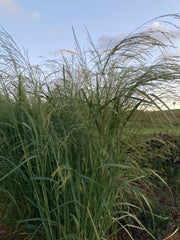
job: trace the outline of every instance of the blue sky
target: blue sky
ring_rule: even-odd
[[[112,39],[118,39],[134,30],[136,27],[149,20],[164,14],[175,13],[180,12],[180,0],[111,0],[50,0],[0,0],[0,23],[12,36],[20,47],[21,49],[23,47],[28,50],[30,58],[34,64],[39,62],[39,55],[48,58],[52,58],[54,53],[61,49],[74,49],[75,45],[72,30],[72,26],[73,26],[82,47],[87,48],[87,34],[85,28],[87,28],[95,44],[101,48],[105,47],[108,41]],[[154,25],[159,25],[156,21]]]

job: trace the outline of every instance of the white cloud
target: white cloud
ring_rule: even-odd
[[[158,21],[154,21],[152,24],[145,28],[145,31],[149,32],[151,36],[161,41],[167,41],[167,37],[173,37],[175,39],[180,39],[180,29],[176,28],[170,28],[171,25],[160,24]]]
[[[119,42],[123,40],[126,36],[124,33],[123,33],[116,35],[112,36],[105,34],[107,35],[102,35],[102,36],[98,38],[97,42],[98,44],[98,48],[103,51],[106,50],[111,49],[116,46]]]
[[[160,41],[165,42],[167,42],[167,37],[171,38],[171,37],[175,38],[171,40],[176,40],[180,39],[180,29],[176,28],[175,28],[171,25],[160,24],[160,22],[156,21],[155,20],[152,24],[141,30],[148,33],[151,37],[155,38]],[[125,33],[119,33],[121,34],[113,35],[109,35],[107,34],[102,36],[98,38],[97,42],[99,50],[104,51],[110,49],[111,49],[114,47],[122,40],[127,36]]]
[[[62,28],[56,27],[58,28],[52,28],[48,30],[50,31],[48,31],[50,35],[54,37],[58,37],[62,35],[64,32]]]
[[[156,21],[152,23],[152,24],[147,27],[148,28],[154,30],[166,30],[166,32],[168,28],[166,27],[168,26],[160,25],[160,23]]]
[[[23,7],[18,4],[17,4],[15,0],[0,0],[0,15],[7,16],[22,16],[31,20],[35,19],[35,18],[39,17],[39,13],[35,12],[31,13],[27,12]]]
[[[41,16],[40,15],[38,12],[32,12],[34,13],[27,14],[27,17],[31,20],[33,20]]]
[[[16,3],[15,2],[14,0],[0,0],[0,12],[4,12],[4,14],[15,14],[23,11],[22,7]]]

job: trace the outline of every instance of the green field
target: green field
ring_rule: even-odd
[[[133,116],[132,120],[128,125],[127,129],[131,130],[129,131],[133,131],[137,128],[137,132],[144,135],[148,134],[159,133],[180,135],[180,111],[179,109],[175,109],[173,110],[153,111],[137,111]]]

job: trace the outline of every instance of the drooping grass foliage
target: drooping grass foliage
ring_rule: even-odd
[[[168,48],[173,47],[169,34],[156,30],[154,34],[149,28],[144,28],[142,32],[138,31],[128,36],[112,49],[102,53],[95,47],[90,37],[91,49],[86,52],[82,52],[75,35],[76,45],[76,52],[72,55],[63,55],[60,62],[54,61],[47,61],[45,69],[31,66],[27,56],[21,52],[14,41],[5,30],[1,29],[0,36],[0,110],[0,187],[1,197],[0,201],[1,225],[5,224],[7,233],[7,239],[12,239],[15,234],[23,239],[74,240],[116,239],[124,230],[133,239],[130,229],[137,228],[148,231],[136,214],[136,210],[149,212],[153,223],[154,217],[151,206],[146,196],[146,190],[151,189],[151,178],[158,175],[142,163],[139,150],[134,149],[137,154],[129,154],[129,145],[133,142],[127,126],[136,110],[140,108],[153,108],[160,109],[159,105],[164,104],[164,98],[160,98],[160,94],[167,93],[165,86],[172,86],[178,82],[180,70],[178,59],[167,54]],[[178,19],[179,15],[170,16]],[[163,41],[159,40],[159,36],[163,37]]]

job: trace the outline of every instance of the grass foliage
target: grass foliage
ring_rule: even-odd
[[[163,99],[164,85],[170,87],[177,83],[179,78],[180,68],[178,57],[168,55],[168,51],[173,45],[169,33],[152,30],[144,26],[140,32],[140,29],[124,38],[117,46],[102,53],[97,49],[89,35],[90,48],[87,52],[82,52],[75,35],[76,45],[76,52],[67,56],[62,54],[61,61],[49,61],[45,63],[46,68],[31,65],[26,53],[22,53],[12,38],[3,28],[0,32],[0,118],[0,185],[1,197],[0,202],[1,224],[6,223],[9,240],[17,233],[16,239],[23,234],[23,239],[74,240],[117,239],[118,234],[124,231],[133,239],[130,229],[137,228],[148,231],[136,214],[137,209],[143,211],[148,209],[153,222],[154,217],[151,205],[147,198],[145,193],[147,189],[141,186],[151,186],[152,170],[142,165],[138,154],[128,154],[129,145],[133,142],[131,138],[131,132],[133,128],[128,133],[128,125],[137,109],[159,109],[162,104],[166,106]],[[179,19],[179,15],[165,16]],[[159,40],[159,36],[163,37],[164,41]],[[166,21],[163,15],[160,20]],[[169,25],[176,28],[174,24]]]

